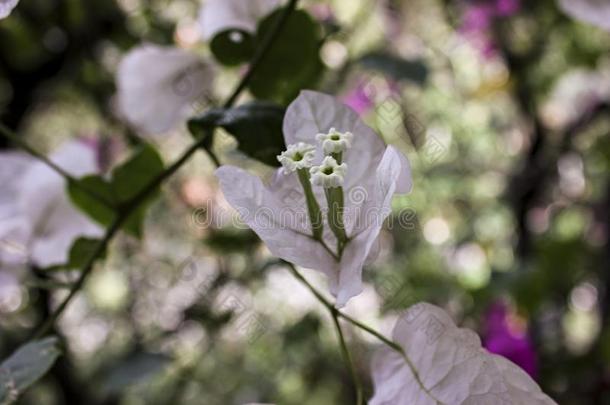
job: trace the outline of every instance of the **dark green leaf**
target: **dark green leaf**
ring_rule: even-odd
[[[238,149],[249,156],[271,166],[278,166],[279,164],[276,158],[285,148],[285,144],[282,131],[282,123],[285,112],[284,108],[270,102],[251,102],[226,111],[222,118],[218,121],[218,125],[222,127],[234,136],[238,142]]]
[[[164,168],[162,160],[156,150],[149,145],[142,145],[138,151],[127,161],[114,169],[109,181],[99,176],[88,176],[78,180],[80,187],[76,184],[69,184],[68,193],[73,203],[93,219],[103,225],[108,226],[114,219],[117,211],[123,205],[140,193],[158,175],[162,172]],[[148,205],[158,195],[158,190],[148,197],[130,216],[125,223],[124,229],[135,237],[140,237],[142,222]],[[100,202],[86,192],[82,191],[83,187],[96,193],[115,205],[115,211]]]
[[[222,64],[228,66],[232,66],[247,62],[252,58],[255,47],[253,36],[248,33],[240,30],[229,30],[220,33],[215,36],[210,43],[210,49],[217,61]]]
[[[322,27],[308,13],[302,10],[297,10],[291,14],[271,48],[256,70],[249,83],[249,89],[254,96],[260,99],[272,100],[285,104],[295,98],[300,90],[311,87],[316,83],[323,69],[319,54],[322,41]],[[261,42],[271,31],[284,10],[278,9],[259,23],[255,39],[256,46],[260,46]]]
[[[71,269],[82,268],[91,257],[97,249],[99,244],[101,241],[99,239],[80,237],[73,244],[70,250],[69,255],[69,260],[65,268]],[[105,255],[105,251],[100,258],[101,260]]]
[[[68,193],[73,203],[97,222],[104,225],[108,225],[112,220],[114,216],[114,211],[110,208],[88,193],[82,190],[93,190],[95,194],[103,197],[112,204],[116,204],[112,187],[106,180],[98,175],[89,175],[78,180],[78,184],[68,183]]]
[[[374,52],[362,57],[359,62],[365,68],[378,71],[398,81],[410,81],[422,85],[426,82],[428,75],[428,69],[422,60],[408,60],[389,54],[381,52]]]
[[[200,116],[189,120],[188,126],[191,133],[196,139],[210,134],[215,127],[221,127],[234,136],[238,143],[238,149],[247,155],[259,161],[272,166],[278,166],[279,164],[276,158],[285,148],[282,130],[282,125],[285,109],[274,103],[263,101],[255,101],[230,109],[212,109]]]
[[[13,353],[10,357],[0,364],[0,403],[5,404],[13,403],[22,392],[46,374],[60,354],[55,336],[26,344]]]
[[[226,110],[221,108],[214,108],[208,110],[200,116],[190,119],[187,123],[187,127],[192,136],[199,141],[205,138],[205,142],[201,145],[206,149],[211,147],[213,143],[213,130],[218,126],[217,123],[224,114]]]

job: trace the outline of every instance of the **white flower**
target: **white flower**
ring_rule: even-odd
[[[255,32],[258,20],[267,15],[279,5],[279,0],[207,0],[201,8],[199,19],[203,37],[206,41],[212,39],[215,35],[224,31],[235,29],[251,33]]]
[[[315,156],[315,146],[302,142],[293,145],[289,145],[286,151],[282,152],[277,158],[284,168],[284,169],[287,174],[295,171],[299,169],[307,169],[312,167]]]
[[[253,229],[266,244],[273,254],[297,265],[323,272],[329,279],[330,291],[336,298],[336,306],[343,306],[349,299],[362,291],[362,268],[368,256],[373,257],[377,248],[376,240],[384,220],[392,210],[390,205],[393,194],[410,192],[411,186],[411,176],[409,164],[405,157],[393,147],[386,147],[380,138],[361,121],[357,113],[330,96],[312,91],[303,91],[287,110],[284,121],[283,130],[286,144],[314,143],[316,134],[326,132],[333,128],[354,134],[351,147],[343,153],[343,160],[348,168],[344,175],[342,188],[344,193],[343,220],[348,241],[343,247],[342,254],[338,255],[336,238],[325,220],[323,231],[323,241],[326,247],[312,236],[312,225],[308,218],[303,188],[297,175],[283,175],[284,169],[279,169],[269,185],[264,185],[260,179],[237,167],[223,166],[216,172],[226,199],[240,214],[245,223]],[[313,192],[320,207],[326,206],[324,188],[313,184]],[[315,156],[315,162],[322,162],[325,156],[322,146],[318,143]]]
[[[610,31],[610,2],[607,0],[558,0],[560,8],[567,14],[576,19],[599,27],[606,30]]]
[[[327,188],[332,188],[341,187],[344,182],[344,178],[347,170],[347,166],[345,163],[339,164],[337,162],[332,156],[326,156],[319,166],[315,166],[310,169],[311,179],[312,184]]]
[[[19,0],[0,0],[0,19],[6,18],[16,6]]]
[[[323,133],[317,134],[316,139],[322,143],[324,152],[327,154],[336,153],[340,153],[344,151],[350,147],[353,136],[349,131],[344,133],[338,132],[335,128],[331,128],[327,133]]]
[[[118,100],[118,107],[121,115],[134,126],[148,135],[154,135],[166,132],[174,128],[192,112],[194,103],[203,99],[212,90],[213,69],[195,54],[181,49],[147,44],[135,48],[126,54],[120,63],[117,74]]]
[[[502,356],[491,354],[481,347],[480,339],[473,331],[456,327],[449,315],[440,308],[426,303],[419,303],[408,309],[398,321],[393,332],[393,340],[401,346],[412,365],[410,366],[401,354],[387,347],[381,348],[373,359],[372,371],[375,388],[375,394],[368,405],[436,405],[440,404],[499,405],[551,405],[556,403],[541,391],[539,387],[526,372]]]
[[[72,243],[80,236],[97,237],[103,235],[103,229],[89,219],[72,205],[66,192],[66,183],[62,177],[43,163],[18,153],[0,153],[0,169],[3,174],[0,185],[0,193],[3,197],[0,201],[0,267],[13,265],[29,261],[41,268],[66,263]],[[98,172],[95,150],[79,142],[66,143],[49,157],[52,161],[75,177],[79,177]]]

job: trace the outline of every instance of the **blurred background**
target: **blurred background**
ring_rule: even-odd
[[[421,300],[447,307],[458,323],[476,330],[489,350],[508,357],[522,367],[560,404],[610,404],[610,33],[565,15],[554,0],[409,0],[303,1],[299,4],[320,25],[320,67],[298,88],[312,88],[339,96],[385,139],[408,155],[413,168],[414,192],[394,199],[394,212],[383,229],[381,257],[365,269],[366,291],[348,303],[347,312],[387,334],[401,310]],[[56,328],[67,350],[47,376],[20,399],[21,404],[240,404],[251,402],[310,405],[354,403],[353,387],[326,310],[284,268],[268,264],[272,258],[253,233],[228,218],[234,214],[219,192],[211,161],[200,153],[171,179],[147,214],[142,241],[123,236],[114,240],[105,262],[99,264]],[[68,139],[95,139],[102,167],[109,168],[143,140],[117,113],[115,75],[122,55],[139,43],[173,44],[214,61],[209,47],[201,40],[197,18],[200,0],[23,0],[9,18],[0,21],[0,118],[38,150],[49,152]],[[41,270],[27,266],[8,270],[0,265],[0,359],[11,353],[66,292],[58,286],[41,283]],[[213,146],[221,161],[240,165],[269,178],[274,169],[241,154],[232,138],[219,130]],[[371,395],[370,360],[378,342],[346,326],[357,369]],[[192,108],[199,113],[228,95],[244,69],[219,66],[213,96]],[[183,124],[175,130],[152,140],[166,161],[172,161],[192,140]],[[287,105],[294,93],[257,95]],[[325,292],[325,280],[314,271],[303,273]],[[0,137],[0,148],[15,148]]]

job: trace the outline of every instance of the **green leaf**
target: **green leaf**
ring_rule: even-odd
[[[113,366],[106,370],[101,382],[102,390],[108,394],[119,394],[126,389],[134,385],[145,382],[165,369],[172,362],[172,358],[163,354],[144,352],[134,352],[129,354]]]
[[[57,338],[53,337],[43,339],[29,343],[21,347],[10,356],[10,357],[0,364],[0,404],[9,404],[15,402],[18,396],[26,389],[47,373],[54,363],[60,354],[57,344]]]
[[[282,125],[285,109],[279,105],[264,101],[253,101],[232,109],[213,109],[196,118],[190,120],[188,126],[191,133],[197,140],[201,136],[208,136],[211,130],[216,127],[221,127],[231,134],[237,141],[239,150],[250,157],[271,166],[279,166],[276,156],[285,150],[285,143],[283,138]]]
[[[97,175],[83,177],[77,181],[80,185],[72,183],[68,185],[68,193],[73,203],[94,220],[107,227],[112,222],[122,206],[144,190],[150,182],[164,170],[163,161],[155,149],[149,145],[142,145],[138,151],[127,161],[113,170],[109,181]],[[141,237],[141,229],[146,210],[151,201],[157,196],[159,191],[155,190],[129,217],[123,227],[127,232],[137,237]],[[114,209],[103,204],[87,193],[82,191],[83,187],[100,195],[114,205]]]
[[[221,108],[213,108],[206,111],[200,116],[189,119],[187,123],[187,128],[195,140],[200,141],[205,138],[205,140],[201,146],[205,149],[211,148],[213,141],[213,130],[218,126],[217,123],[224,114],[226,110]]]
[[[65,267],[65,268],[72,269],[82,268],[91,257],[98,248],[99,243],[102,242],[99,239],[80,237],[73,244],[70,250],[69,255],[69,260]],[[105,256],[105,252],[100,256],[100,260]]]
[[[218,62],[226,66],[235,66],[249,61],[252,57],[254,53],[255,47],[254,39],[252,35],[242,30],[228,30],[215,35],[210,44],[210,48],[212,53]]]
[[[365,68],[378,71],[398,81],[410,81],[422,86],[426,82],[428,75],[428,68],[422,60],[408,60],[383,52],[374,52],[362,57],[358,62]]]
[[[238,142],[238,149],[247,155],[270,166],[279,166],[276,156],[286,149],[282,129],[282,125],[285,109],[278,105],[268,102],[257,101],[248,103],[226,111],[222,118],[218,121],[218,125],[234,136]]]
[[[111,184],[98,175],[88,175],[77,180],[78,184],[68,183],[68,193],[72,202],[95,221],[105,226],[110,224],[113,220],[115,211],[104,204],[90,194],[82,190],[94,190],[95,194],[103,197],[109,202],[115,205],[117,204]]]
[[[323,69],[323,65],[320,58],[320,48],[322,44],[322,26],[303,10],[296,10],[291,14],[265,57],[258,66],[249,83],[249,90],[257,98],[277,101],[282,104],[286,104],[295,98],[303,88],[313,87],[319,78]],[[257,48],[273,28],[284,10],[278,9],[260,22],[255,38]]]

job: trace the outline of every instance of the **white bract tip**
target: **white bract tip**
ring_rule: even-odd
[[[320,133],[316,135],[316,139],[320,142],[322,142],[323,149],[325,154],[340,153],[344,151],[350,147],[352,142],[353,134],[350,132],[345,132],[343,133],[338,131],[334,128],[331,128],[328,133]]]
[[[327,188],[341,187],[344,183],[344,179],[347,169],[347,165],[343,163],[339,165],[335,159],[330,156],[326,156],[320,166],[315,166],[310,169],[312,183]]]
[[[287,150],[278,155],[277,158],[287,172],[293,172],[299,169],[311,168],[313,165],[313,161],[315,157],[315,146],[306,143],[300,142],[288,146]]]

